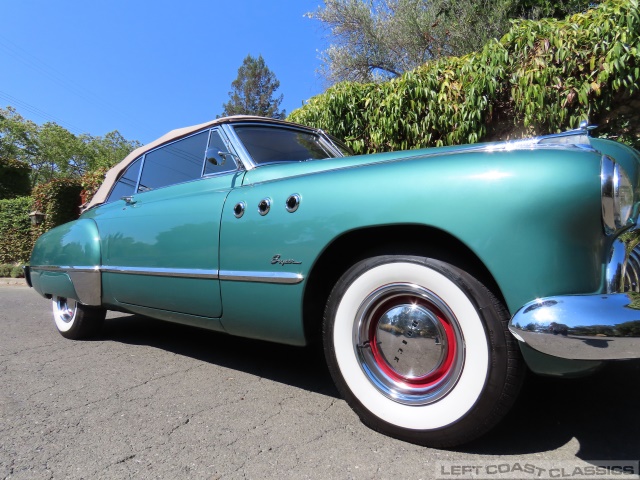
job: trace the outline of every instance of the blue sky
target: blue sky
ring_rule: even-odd
[[[144,2],[140,0],[94,0],[90,1],[8,0],[2,4],[3,23],[0,34],[0,107],[15,106],[21,115],[38,123],[54,121],[75,133],[102,135],[117,129],[125,138],[146,143],[174,128],[205,122],[221,113],[237,71],[247,54],[261,55],[280,81],[280,92],[284,95],[283,107],[288,113],[302,105],[303,101],[323,91],[325,84],[317,74],[319,52],[326,47],[325,33],[320,22],[303,17],[306,12],[316,10],[322,0],[197,0]]]

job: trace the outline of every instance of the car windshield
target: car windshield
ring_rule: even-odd
[[[248,125],[234,126],[235,132],[256,164],[261,164],[279,162],[289,162],[331,158],[338,156],[332,152],[329,146],[325,144],[319,135],[301,130],[275,127]]]

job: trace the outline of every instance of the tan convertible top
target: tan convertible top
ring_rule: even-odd
[[[257,121],[288,125],[292,125],[291,123],[269,118],[254,116],[239,115],[235,116],[220,118],[200,124],[173,130],[146,145],[138,148],[133,151],[119,163],[110,169],[106,174],[104,181],[91,200],[80,207],[82,212],[92,207],[105,202],[111,189],[126,169],[132,162],[143,154],[161,145],[178,139],[200,130],[224,123],[230,123],[242,121]]]

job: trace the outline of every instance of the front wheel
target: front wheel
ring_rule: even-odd
[[[85,339],[97,336],[100,331],[106,315],[106,310],[102,308],[86,306],[73,299],[57,296],[52,297],[52,305],[55,324],[60,334],[66,338],[73,339]]]
[[[449,447],[465,443],[483,434],[499,421],[515,400],[525,372],[517,345],[507,330],[508,315],[498,300],[475,278],[450,264],[427,258],[407,256],[378,256],[359,262],[345,273],[332,291],[326,309],[323,329],[325,354],[333,378],[340,392],[364,423],[381,432],[407,441],[435,447]]]

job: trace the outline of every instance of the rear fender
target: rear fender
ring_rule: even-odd
[[[100,241],[97,227],[94,221],[90,219],[81,219],[57,227],[43,234],[37,241],[32,252],[29,269],[32,286],[37,292],[46,297],[59,296],[67,298],[72,298],[86,305],[97,306],[101,304],[101,277],[99,267],[101,263],[101,252]]]

